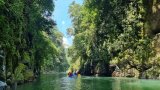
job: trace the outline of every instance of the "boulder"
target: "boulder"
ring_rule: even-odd
[[[0,90],[6,90],[7,84],[4,82],[0,81]]]

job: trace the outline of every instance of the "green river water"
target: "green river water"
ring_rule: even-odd
[[[65,75],[67,74],[61,73],[57,74],[47,74],[41,75],[41,77],[34,82],[30,83],[28,83],[18,86],[17,90],[160,90],[160,81],[158,80],[144,80],[128,78],[121,78],[103,77],[94,77],[82,76],[74,78],[70,78]]]

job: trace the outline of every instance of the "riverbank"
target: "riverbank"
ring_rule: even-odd
[[[16,90],[16,89],[18,85],[22,85],[27,83],[34,82],[37,80],[38,76],[33,76],[29,78],[24,80],[13,81],[7,80],[7,90]]]

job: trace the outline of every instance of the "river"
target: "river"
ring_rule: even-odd
[[[160,81],[158,80],[148,80],[128,78],[121,78],[103,77],[94,77],[82,76],[74,78],[71,78],[67,77],[65,73],[61,73],[57,74],[45,74],[41,75],[41,77],[34,82],[30,83],[28,83],[18,86],[17,90],[160,90]]]

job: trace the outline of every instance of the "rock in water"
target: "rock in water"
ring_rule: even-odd
[[[0,90],[6,90],[7,84],[4,82],[0,81]]]

